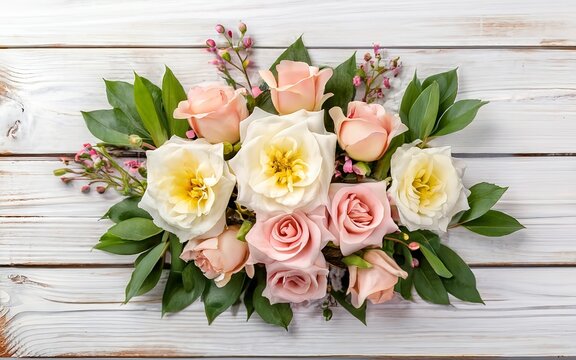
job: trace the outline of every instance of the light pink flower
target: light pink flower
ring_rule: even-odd
[[[253,267],[245,265],[249,257],[248,245],[244,242],[236,238],[239,228],[238,226],[232,226],[216,237],[200,241],[189,241],[186,245],[180,257],[184,261],[194,261],[196,266],[198,266],[207,278],[213,279],[218,287],[223,287],[228,283],[232,275],[242,270],[246,266],[246,270],[249,276],[253,276]]]
[[[250,263],[270,263],[276,261],[288,263],[293,267],[304,268],[310,267],[316,260],[322,249],[333,237],[327,228],[326,208],[322,206],[312,213],[308,215],[300,211],[289,214],[282,214],[263,220],[259,217],[251,230],[246,236],[251,255]]]
[[[209,143],[218,143],[223,142],[236,143],[239,139],[239,123],[249,115],[245,97],[246,89],[240,89],[234,90],[232,87],[216,83],[207,83],[191,88],[188,93],[188,99],[180,102],[173,115],[176,119],[188,119],[191,126],[197,136],[205,138]]]
[[[335,244],[339,245],[343,255],[347,256],[363,248],[372,246],[381,247],[384,235],[399,230],[392,218],[390,206],[386,193],[386,182],[380,182],[370,182],[355,184],[334,183],[330,185],[329,194],[331,203],[328,209],[330,217],[329,224],[329,229],[335,237]]]
[[[328,111],[334,122],[339,144],[346,151],[349,156],[355,160],[368,162],[377,160],[384,155],[394,137],[408,130],[396,114],[387,113],[383,106],[379,104],[369,104],[358,101],[349,102],[348,109],[348,114],[345,116],[341,108],[335,106]]]
[[[394,289],[399,277],[406,279],[408,274],[399,267],[394,260],[381,250],[369,250],[364,254],[363,258],[373,266],[366,269],[353,266],[348,267],[350,276],[348,292],[346,293],[351,294],[351,302],[353,306],[357,308],[361,307],[365,300],[368,299],[374,304],[382,303],[391,300],[394,294]]]
[[[270,70],[260,70],[260,75],[270,88],[272,101],[276,110],[281,115],[289,114],[303,109],[309,111],[319,111],[324,101],[334,94],[324,94],[325,86],[333,73],[332,68],[326,68],[321,70],[317,67],[311,66],[304,62],[298,62],[286,60],[282,60],[276,67],[278,78],[276,79]]]
[[[307,268],[294,268],[282,262],[276,262],[266,265],[267,277],[267,285],[262,294],[269,299],[271,304],[280,303],[299,303],[310,300],[321,299],[326,295],[327,289],[327,278],[329,271],[325,260],[322,254],[320,254],[313,265]]]

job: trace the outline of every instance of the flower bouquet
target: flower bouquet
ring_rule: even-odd
[[[430,147],[432,139],[464,129],[486,102],[478,100],[457,100],[458,80],[456,69],[420,80],[417,76],[407,85],[397,114],[380,104],[402,67],[398,58],[386,59],[377,44],[358,67],[355,54],[335,68],[314,66],[301,38],[285,50],[269,68],[258,71],[261,79],[256,85],[251,58],[253,39],[246,35],[246,25],[241,23],[237,32],[216,26],[221,42],[210,39],[205,43],[223,82],[194,85],[187,93],[168,67],[159,87],[135,73],[134,82],[106,81],[107,98],[113,109],[82,112],[89,131],[103,142],[96,145],[85,144],[73,159],[63,159],[68,166],[54,171],[66,183],[84,179],[83,192],[116,190],[125,197],[103,216],[114,223],[94,248],[118,255],[136,255],[133,274],[126,288],[126,302],[158,286],[164,269],[169,269],[162,298],[162,314],[178,312],[201,298],[209,323],[231,306],[242,301],[249,317],[255,312],[267,323],[287,328],[292,319],[292,304],[315,302],[326,321],[332,317],[332,307],[340,305],[364,323],[367,301],[378,305],[398,295],[410,301],[414,289],[423,300],[438,304],[449,304],[449,294],[464,301],[482,303],[472,271],[456,253],[441,242],[440,235],[459,225],[484,236],[503,236],[523,228],[513,217],[491,209],[507,189],[484,182],[467,189],[462,183],[463,163],[452,156],[450,147]]]

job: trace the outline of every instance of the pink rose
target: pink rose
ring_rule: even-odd
[[[379,104],[369,104],[358,101],[349,102],[347,116],[344,116],[342,109],[338,107],[333,107],[328,111],[335,124],[335,130],[338,137],[338,141],[343,150],[345,150],[350,157],[358,161],[374,161],[380,159],[385,153],[394,137],[408,130],[408,128],[401,121],[398,115],[387,113],[384,107]]]
[[[215,83],[209,83],[191,88],[188,93],[188,99],[180,102],[173,115],[176,119],[187,119],[197,136],[202,137],[211,143],[218,143],[223,142],[236,143],[239,139],[239,123],[249,116],[245,96],[245,89],[240,89],[234,90],[232,87]]]
[[[314,264],[322,249],[333,237],[327,228],[327,221],[324,207],[322,206],[313,213],[307,215],[300,211],[289,214],[281,214],[265,220],[258,218],[254,226],[246,236],[251,255],[250,263],[270,263],[276,261],[288,263],[293,267],[306,268]]]
[[[294,268],[282,262],[276,262],[266,265],[267,277],[267,285],[262,294],[269,299],[271,304],[280,303],[300,303],[309,300],[321,299],[326,295],[327,289],[327,278],[329,271],[325,260],[322,254],[320,254],[313,265],[307,268]]]
[[[347,293],[351,295],[351,302],[353,306],[357,308],[361,307],[366,299],[370,300],[374,304],[382,303],[391,299],[394,293],[394,289],[399,277],[406,279],[408,274],[399,267],[394,260],[381,250],[369,250],[364,253],[363,259],[372,264],[372,268],[359,268],[355,266],[349,266],[349,287]]]
[[[289,114],[304,109],[310,111],[319,111],[324,101],[334,94],[324,94],[325,85],[333,74],[332,68],[326,68],[321,70],[317,67],[311,66],[304,62],[299,62],[283,60],[275,67],[278,74],[278,81],[270,70],[262,70],[259,72],[262,78],[270,88],[272,101],[276,109],[280,115]]]
[[[207,239],[200,241],[189,241],[184,248],[180,258],[185,261],[194,261],[196,266],[202,271],[207,278],[213,279],[218,287],[223,287],[228,283],[232,275],[242,270],[246,265],[249,255],[248,247],[246,243],[236,238],[239,228],[238,226],[231,226],[217,237]],[[253,266],[247,266],[246,270],[250,277],[253,275]]]
[[[335,237],[335,244],[340,246],[342,254],[346,256],[366,247],[372,246],[381,247],[384,235],[398,231],[398,227],[391,217],[391,210],[386,191],[386,182],[369,182],[351,185],[351,184],[334,183],[330,185],[329,194],[331,203],[328,209],[330,216],[329,229]]]

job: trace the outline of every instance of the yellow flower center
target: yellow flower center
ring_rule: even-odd
[[[214,201],[214,194],[212,188],[205,181],[203,174],[193,166],[175,171],[173,178],[173,184],[171,194],[171,202],[174,203],[179,212],[194,214],[198,216],[205,215],[209,213]]]
[[[294,184],[304,179],[308,169],[308,165],[303,159],[303,153],[299,148],[297,143],[293,138],[287,137],[277,140],[269,145],[265,150],[264,171],[267,176],[273,179],[276,186],[287,188],[291,193],[294,189]]]
[[[444,187],[444,183],[440,179],[435,173],[431,161],[426,167],[419,170],[412,182],[412,187],[415,194],[418,197],[420,210],[426,209],[437,204],[442,202],[445,195],[443,191]]]

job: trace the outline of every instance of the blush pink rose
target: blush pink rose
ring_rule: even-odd
[[[246,243],[236,238],[239,228],[238,226],[231,226],[217,237],[199,241],[189,241],[182,251],[180,258],[185,261],[194,261],[195,265],[199,268],[207,278],[213,279],[218,287],[223,287],[228,283],[232,275],[240,271],[246,267],[246,271],[251,278],[253,274],[253,266],[246,266],[249,255],[248,247]]]
[[[269,263],[277,261],[286,263],[293,267],[303,268],[312,267],[323,247],[334,238],[327,228],[326,208],[322,206],[308,215],[300,211],[289,214],[281,214],[263,221],[259,216],[253,227],[246,236],[246,240],[249,246],[251,256],[250,263]]]
[[[398,115],[387,113],[384,107],[379,104],[369,104],[359,101],[354,101],[349,103],[347,116],[345,116],[341,108],[335,106],[328,111],[334,122],[339,144],[347,153],[352,159],[360,161],[374,161],[380,159],[385,153],[394,137],[408,130],[408,128],[401,121]]]
[[[313,265],[307,268],[294,268],[282,262],[276,262],[266,265],[267,277],[267,285],[262,294],[269,299],[271,304],[280,303],[299,303],[310,300],[321,299],[326,295],[327,289],[327,278],[329,271],[325,260],[322,254],[320,254]]]
[[[353,306],[357,308],[361,307],[365,300],[368,299],[374,304],[382,303],[391,300],[394,294],[394,288],[398,281],[399,277],[406,279],[408,274],[399,267],[394,260],[381,250],[367,250],[363,256],[364,260],[372,264],[372,268],[360,268],[353,266],[348,267],[350,276],[348,292],[346,293],[351,294],[351,302]]]
[[[330,217],[329,224],[329,229],[335,237],[334,243],[339,246],[343,255],[347,256],[361,249],[372,246],[381,247],[384,235],[398,231],[398,227],[392,218],[390,205],[386,193],[386,182],[369,182],[351,185],[351,184],[334,183],[330,185],[329,194],[331,203],[328,209]]]
[[[173,116],[178,119],[187,119],[197,136],[205,138],[209,143],[218,143],[223,142],[236,143],[239,139],[239,123],[249,116],[245,95],[246,89],[240,89],[234,90],[232,87],[215,83],[206,83],[190,89],[187,95],[188,99],[180,102],[174,111]]]
[[[334,94],[324,94],[325,86],[333,73],[332,68],[325,68],[321,70],[317,67],[311,66],[304,62],[299,62],[283,60],[275,67],[278,75],[277,80],[270,70],[260,70],[260,75],[269,87],[273,105],[280,115],[289,114],[303,109],[309,111],[319,111],[324,101]]]

